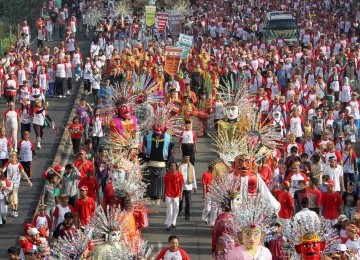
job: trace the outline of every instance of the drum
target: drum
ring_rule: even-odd
[[[202,119],[207,119],[209,115],[205,112],[203,111],[195,110],[193,114],[195,116]]]

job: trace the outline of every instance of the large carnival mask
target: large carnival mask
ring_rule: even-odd
[[[163,134],[165,130],[165,126],[163,125],[155,125],[153,128],[153,130],[156,136],[157,135],[161,135]]]
[[[234,171],[235,175],[246,176],[250,174],[252,170],[253,162],[251,156],[247,155],[238,155],[234,160]]]
[[[125,104],[121,105],[118,109],[118,116],[123,119],[129,119],[131,118],[131,114],[132,110],[131,106],[127,104]]]
[[[301,254],[304,260],[320,260],[321,258],[321,251],[323,251],[325,247],[325,241],[320,241],[319,237],[316,234],[310,233],[303,236],[302,242],[300,245],[296,245],[295,248],[298,254]]]
[[[263,234],[260,228],[252,227],[248,227],[250,228],[245,228],[241,233],[241,239],[242,243],[247,250],[250,250],[257,249],[261,243],[263,236]]]
[[[238,118],[239,112],[239,108],[237,106],[233,105],[228,105],[230,106],[225,107],[225,113],[228,119],[230,120],[234,120]]]

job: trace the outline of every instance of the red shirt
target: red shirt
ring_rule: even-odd
[[[339,215],[338,210],[338,209],[343,203],[341,196],[338,192],[334,192],[330,193],[329,192],[325,192],[322,194],[323,210],[323,215],[325,219],[337,219]]]
[[[168,172],[165,175],[164,182],[166,187],[165,188],[165,194],[167,197],[174,198],[180,197],[183,185],[184,185],[184,182],[183,175],[179,172],[172,173]]]
[[[292,215],[294,207],[294,202],[290,192],[284,192],[280,190],[275,190],[274,193],[274,195],[279,202],[281,206],[280,210],[278,214],[279,217],[285,219],[290,219]]]
[[[89,177],[91,178],[86,177],[82,179],[81,179],[78,185],[78,189],[79,188],[83,186],[87,186],[88,188],[88,196],[93,198],[95,202],[96,200],[97,202],[97,194],[96,192],[99,188],[99,184],[96,178],[94,177]]]
[[[202,178],[202,183],[204,187],[206,184],[206,191],[204,192],[208,193],[209,191],[209,186],[212,182],[212,173],[208,171],[206,171],[205,173],[204,171]]]
[[[83,125],[79,123],[73,123],[71,124],[70,124],[68,129],[69,129],[71,139],[81,139],[82,135],[82,133],[84,130]]]
[[[83,161],[80,157],[79,159],[75,160],[74,165],[79,171],[80,173],[80,177],[85,179],[87,171],[94,171],[94,167],[93,163],[89,160],[86,160],[82,167],[79,166],[83,163]]]
[[[89,197],[85,198],[81,198],[76,201],[74,211],[75,209],[75,213],[78,213],[80,224],[83,225],[83,226],[88,224],[90,219],[92,215],[95,210],[95,202],[93,198]]]

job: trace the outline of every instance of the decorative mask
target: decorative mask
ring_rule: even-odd
[[[257,227],[254,225],[253,227],[249,227],[244,229],[243,230],[241,233],[242,242],[244,246],[247,250],[250,250],[257,249],[261,243],[261,242],[263,235],[261,229],[262,228]]]
[[[108,241],[112,243],[120,242],[121,240],[121,235],[120,231],[111,231],[108,235]]]
[[[238,155],[234,160],[234,174],[238,176],[245,176],[249,175],[252,171],[253,167],[253,159],[248,155]]]
[[[130,119],[131,117],[132,108],[131,107],[129,104],[124,104],[119,107],[118,108],[118,116],[123,119]]]
[[[296,245],[295,248],[297,252],[297,253],[301,254],[304,260],[320,260],[321,258],[321,251],[324,250],[325,246],[325,241],[320,241],[320,237],[313,233],[309,233],[304,235],[302,239],[302,243],[300,245]]]
[[[236,106],[230,105],[226,107],[225,108],[225,113],[228,119],[230,120],[234,120],[238,118],[239,112],[239,108]]]
[[[163,134],[165,130],[165,126],[164,125],[156,124],[158,125],[154,125],[153,130],[155,134],[156,135],[161,135]]]

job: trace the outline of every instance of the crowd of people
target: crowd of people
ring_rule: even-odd
[[[212,251],[213,259],[251,259],[261,255],[267,259],[287,259],[292,254],[284,251],[283,245],[294,219],[300,221],[310,218],[316,224],[322,216],[327,226],[334,227],[341,240],[326,256],[332,259],[360,259],[360,215],[358,169],[359,163],[355,149],[360,129],[360,104],[358,100],[360,85],[360,5],[355,1],[266,1],[203,1],[191,2],[183,24],[184,32],[194,37],[193,45],[187,58],[180,63],[178,75],[170,76],[164,69],[166,58],[165,47],[176,45],[178,35],[162,34],[147,30],[144,13],[137,13],[120,19],[116,12],[120,9],[115,1],[64,1],[60,7],[58,1],[48,0],[42,11],[45,15],[38,19],[33,29],[25,21],[21,27],[17,43],[6,52],[0,68],[2,89],[6,104],[0,134],[1,189],[0,198],[0,224],[6,228],[8,202],[12,209],[11,216],[18,217],[18,190],[22,176],[31,187],[33,177],[31,164],[36,158],[36,150],[42,148],[44,126],[49,125],[56,131],[55,123],[47,113],[47,100],[75,95],[73,84],[83,82],[85,92],[76,109],[76,115],[66,128],[71,138],[75,160],[65,165],[54,165],[40,175],[45,181],[37,211],[32,222],[26,225],[20,240],[21,251],[15,247],[9,248],[10,259],[45,259],[61,253],[70,257],[100,257],[112,250],[112,256],[149,257],[151,250],[136,251],[135,243],[147,247],[141,236],[141,229],[148,226],[146,202],[144,198],[163,199],[166,205],[165,230],[175,230],[179,212],[184,208],[185,220],[191,220],[191,194],[197,191],[199,173],[195,166],[198,138],[208,138],[212,129],[208,121],[213,118],[216,133],[211,136],[218,147],[219,158],[209,163],[208,171],[202,174],[202,195],[204,199],[203,221],[213,228]],[[264,37],[263,18],[269,11],[292,11],[299,25],[299,41],[289,46],[284,38],[268,39]],[[267,200],[270,206],[263,209],[277,214],[272,233],[260,242],[261,232],[248,222],[242,222],[241,209],[251,213],[253,209],[235,201],[245,201],[254,196]],[[170,247],[160,252],[156,259],[190,259],[186,252],[178,247],[179,237],[169,236]],[[83,33],[89,36],[89,29],[94,29],[90,51],[83,58],[76,40]],[[95,243],[86,232],[90,227],[101,242]],[[31,31],[36,29],[36,49],[31,48]],[[51,51],[46,45],[57,38],[60,44]],[[149,174],[143,177],[139,157],[145,163]],[[230,190],[230,196],[219,199],[216,193]],[[254,247],[248,241],[252,235],[260,238]],[[239,175],[248,188],[239,188],[237,179]],[[178,164],[174,158],[178,150],[183,162]],[[31,140],[31,123],[35,133],[35,140]],[[165,9],[159,1],[157,11]],[[226,220],[237,224],[225,225]],[[241,232],[235,227],[240,223]],[[51,251],[49,244],[55,241]]]

